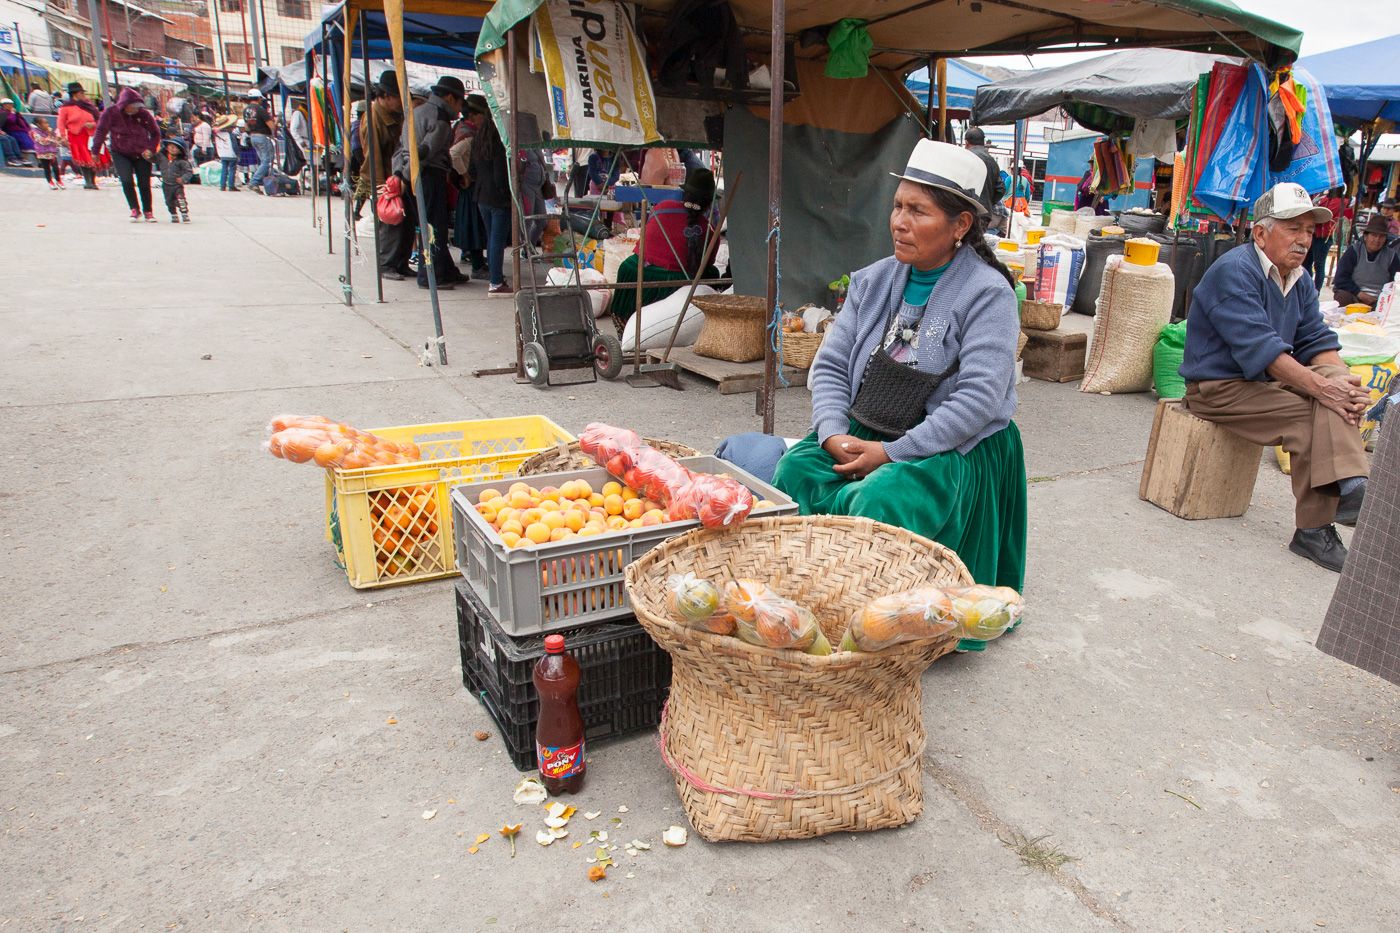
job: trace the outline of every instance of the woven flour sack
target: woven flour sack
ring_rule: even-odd
[[[1080,389],[1084,392],[1107,393],[1147,392],[1153,386],[1153,350],[1161,330],[1170,320],[1176,280],[1165,263],[1143,266],[1127,263],[1121,255],[1108,256],[1098,301],[1094,332]]]
[[[1041,240],[1037,269],[1035,299],[1041,302],[1059,304],[1066,309],[1073,304],[1078,282],[1085,258],[1085,241],[1066,235],[1052,235]]]
[[[665,348],[690,288],[684,286],[665,298],[643,307],[639,313],[641,324],[641,348],[645,350]],[[675,343],[676,347],[688,347],[695,343],[704,324],[706,314],[693,303],[687,311]],[[621,340],[621,346],[624,352],[635,352],[637,341],[637,321],[628,319]],[[700,284],[694,293],[698,296],[716,294],[715,288]]]
[[[563,267],[552,267],[547,274],[547,283],[552,286],[590,285],[603,284],[605,280],[602,273],[591,267],[585,267],[577,271],[577,284],[575,278],[575,270]],[[601,317],[605,314],[612,295],[611,290],[591,289],[587,291],[595,318]]]

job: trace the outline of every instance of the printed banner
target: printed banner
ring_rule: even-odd
[[[662,140],[656,126],[656,106],[643,52],[623,4],[614,0],[545,0],[532,16],[532,60],[542,64],[548,88],[554,138],[631,147]]]

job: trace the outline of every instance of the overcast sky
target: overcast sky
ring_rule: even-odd
[[[1303,31],[1301,55],[1305,56],[1348,46],[1400,33],[1400,17],[1395,14],[1400,5],[1393,0],[1234,0],[1239,7]],[[1085,54],[1068,55],[1063,54],[1034,56],[1030,67],[1050,67],[1090,56]],[[1026,56],[978,58],[968,59],[1018,69],[1028,68]],[[1389,16],[1382,14],[1383,10],[1390,10]]]

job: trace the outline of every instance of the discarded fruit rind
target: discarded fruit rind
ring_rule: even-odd
[[[525,777],[517,786],[513,794],[513,800],[518,805],[526,805],[542,803],[548,798],[548,794],[542,783],[537,778]]]
[[[672,826],[662,834],[662,839],[665,845],[672,847],[678,847],[683,846],[687,843],[688,832],[684,827],[676,826]]]

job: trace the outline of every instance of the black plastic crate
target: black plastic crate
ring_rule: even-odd
[[[562,632],[568,649],[580,666],[579,705],[589,743],[617,737],[658,726],[671,681],[671,659],[631,617],[627,620],[597,624]],[[513,637],[506,634],[463,578],[455,586],[463,685],[482,702],[498,727],[513,763],[522,772],[537,768],[534,738],[540,709],[533,682],[533,666],[544,653],[544,636]]]

